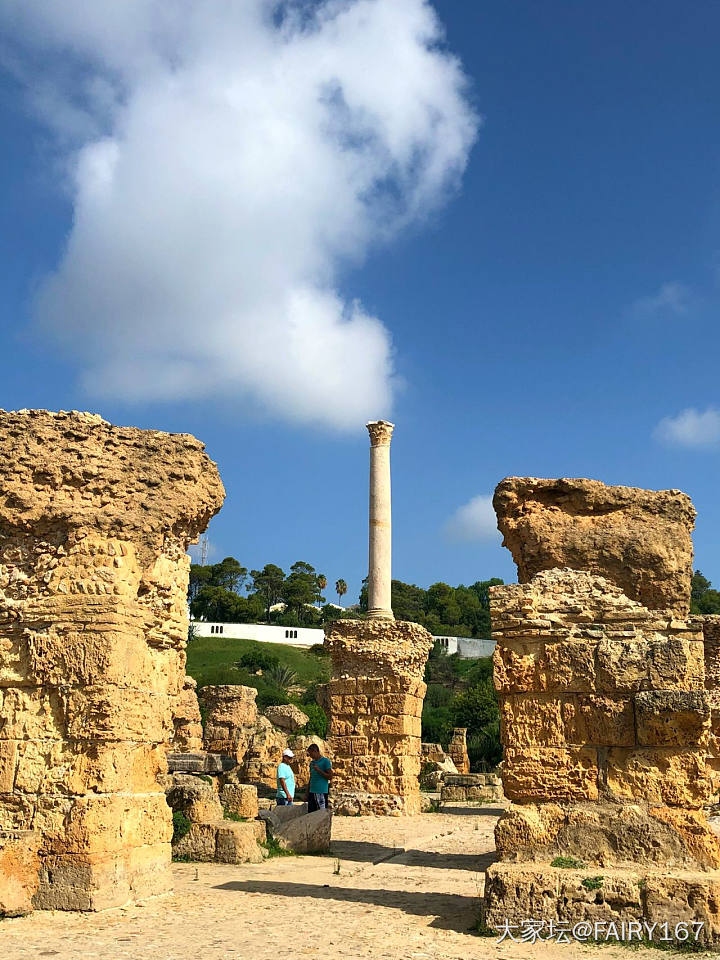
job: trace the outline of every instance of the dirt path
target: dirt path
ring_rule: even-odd
[[[175,864],[175,893],[141,905],[94,914],[41,913],[0,923],[0,955],[3,960],[56,957],[62,960],[223,960],[228,957],[252,960],[402,960],[464,960],[469,957],[561,959],[587,954],[598,960],[627,956],[627,950],[569,945],[497,943],[495,939],[478,937],[471,929],[477,919],[484,869],[493,857],[493,828],[499,810],[461,807],[408,819],[336,818],[333,825],[333,857],[274,858],[257,867],[210,864]]]

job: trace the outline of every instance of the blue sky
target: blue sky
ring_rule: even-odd
[[[268,174],[252,194],[264,199],[245,232],[246,200],[219,248],[211,187],[222,175],[235,182],[234,152],[248,141],[241,114],[237,140],[218,139],[204,106],[196,126],[211,162],[188,172],[202,215],[167,224],[175,208],[163,182],[176,174],[173,153],[115,204],[91,212],[94,181],[76,158],[99,140],[119,145],[122,169],[137,169],[148,128],[138,103],[151,102],[157,71],[133,61],[146,24],[122,25],[133,42],[108,48],[103,30],[55,34],[18,7],[5,21],[0,107],[3,131],[2,204],[10,227],[1,234],[0,291],[5,349],[0,357],[0,407],[90,408],[116,423],[194,433],[219,465],[228,500],[209,530],[213,560],[231,553],[248,566],[308,560],[333,581],[344,576],[354,599],[367,563],[367,415],[393,418],[394,576],[420,585],[514,576],[512,562],[487,524],[486,500],[462,516],[477,520],[459,528],[452,516],[507,475],[588,476],[610,483],[686,490],[698,509],[695,564],[720,584],[717,478],[720,456],[718,375],[720,282],[720,6],[713,3],[473,3],[439,0],[435,4],[448,44],[437,56],[421,40],[430,15],[421,0],[396,0],[392,24],[382,23],[364,48],[358,23],[319,33],[326,53],[339,56],[342,92],[351,112],[353,89],[368,111],[381,95],[344,66],[356,56],[361,65],[386,33],[408,54],[396,101],[378,123],[351,174],[363,185],[347,193],[347,170],[322,140],[308,140],[313,164],[275,165],[271,146],[261,160]],[[120,213],[134,202],[149,209],[147,233],[159,224],[180,250],[156,261],[156,243],[145,258],[169,277],[148,313],[118,236],[125,228]],[[313,289],[284,327],[270,324],[286,307],[261,298],[286,282],[277,265],[294,269],[289,288]],[[318,354],[291,353],[287,332],[307,323],[331,344]],[[301,91],[319,82],[306,63],[315,56],[298,41],[287,60]],[[293,134],[318,136],[315,114],[299,96],[293,105]],[[203,55],[222,69],[224,50],[213,25],[203,24]],[[98,80],[91,95],[77,76],[118,80],[120,106],[108,107]],[[217,292],[244,299],[231,324],[214,328],[208,318],[226,308]],[[407,117],[428,96],[443,125]],[[166,357],[194,347],[202,354],[193,365],[170,367]],[[286,86],[268,94],[267,115],[287,107]],[[405,142],[421,145],[427,169],[406,160]],[[195,306],[175,339],[172,317],[191,301]],[[193,61],[184,98],[206,75]],[[67,31],[73,0],[56,0]],[[250,276],[239,294],[226,276]],[[381,195],[382,205],[368,208],[369,185]],[[352,153],[357,126],[341,130]],[[92,177],[108,159],[93,152]],[[256,47],[274,38],[258,27]],[[68,238],[78,246],[75,261],[65,252]],[[162,104],[162,118],[172,117],[175,101]],[[184,250],[200,251],[180,270]],[[157,157],[163,147],[151,141],[147,156]],[[228,274],[214,272],[227,252]],[[201,260],[207,242],[214,269]],[[382,48],[373,63],[382,75]],[[209,336],[219,347],[202,352]],[[268,319],[267,337],[254,336]]]

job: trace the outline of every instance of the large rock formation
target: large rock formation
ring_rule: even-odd
[[[335,774],[331,787],[332,804],[336,813],[393,815],[412,814],[420,811],[419,775],[421,764],[421,715],[426,686],[422,679],[426,660],[433,643],[432,636],[420,625],[408,622],[369,619],[365,621],[339,620],[326,626],[325,644],[332,660],[332,678],[326,688],[326,706],[329,716],[329,741]]]
[[[491,588],[491,613],[495,640],[494,675],[500,701],[504,791],[513,804],[495,828],[500,861],[487,871],[486,922],[493,927],[531,917],[553,922],[586,920],[658,919],[658,898],[664,898],[668,920],[705,920],[708,939],[720,937],[720,912],[714,892],[720,880],[720,846],[702,811],[711,793],[707,759],[711,709],[706,695],[702,622],[689,617],[692,507],[687,497],[676,491],[658,493],[613,487],[586,480],[547,481],[515,478],[500,483],[494,500],[499,524],[518,564],[520,584]],[[561,872],[557,866],[583,860],[588,871]]]
[[[172,817],[157,777],[165,769],[165,749],[173,734],[173,704],[181,694],[185,678],[186,600],[189,566],[186,549],[221,506],[224,493],[214,464],[194,437],[115,427],[91,413],[0,412],[0,755],[0,830],[33,828],[40,834],[40,874],[35,906],[64,909],[98,909],[167,891]]]
[[[696,514],[689,497],[678,490],[653,491],[621,486],[610,486],[588,479],[544,479],[511,477],[501,482],[496,489],[493,502],[498,518],[498,526],[517,566],[519,583],[526,583],[541,571],[564,567],[600,574],[617,584],[628,597],[651,609],[674,610],[680,617],[689,614],[692,567],[692,531]]]

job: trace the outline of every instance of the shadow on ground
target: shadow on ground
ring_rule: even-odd
[[[417,866],[443,869],[483,871],[497,858],[495,852],[487,853],[442,853],[426,850],[407,849],[400,847],[393,847],[370,842],[343,840],[333,840],[331,844],[331,855],[340,859],[354,862],[378,864],[389,861]]]
[[[428,926],[472,934],[480,909],[480,897],[420,891],[416,893],[402,890],[344,887],[339,884],[319,885],[266,880],[246,880],[230,882],[216,886],[215,890],[238,891],[275,896],[308,898],[316,901],[327,900],[394,908],[413,916],[436,917]]]

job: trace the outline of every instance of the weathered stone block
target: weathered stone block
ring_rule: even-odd
[[[620,800],[645,800],[654,804],[691,809],[698,809],[707,803],[711,793],[711,785],[706,765],[704,752],[700,750],[653,747],[631,749],[610,749],[607,753],[605,777],[609,794]]]
[[[597,751],[593,748],[573,747],[529,747],[522,749],[506,747],[502,770],[503,788],[507,797],[512,800],[543,800],[552,802],[594,800],[598,798],[598,776]]]
[[[710,729],[710,709],[705,691],[662,691],[638,692],[635,697],[635,709],[637,728],[637,743],[642,746],[696,746],[706,739]]]
[[[228,782],[221,789],[220,797],[224,808],[227,812],[249,819],[254,819],[258,814],[258,800],[257,787],[247,784]]]

